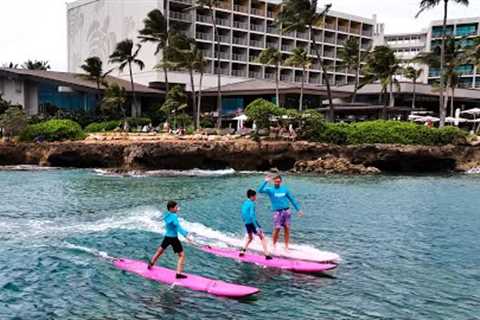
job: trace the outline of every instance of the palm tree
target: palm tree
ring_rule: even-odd
[[[275,74],[276,96],[276,102],[277,106],[280,106],[279,95],[279,82],[280,66],[283,60],[282,53],[278,49],[272,48],[267,48],[262,51],[256,60],[259,63],[266,65],[273,65],[275,70]]]
[[[96,57],[90,57],[86,59],[84,64],[80,68],[87,73],[86,78],[90,80],[95,81],[97,86],[97,89],[100,90],[102,85],[107,86],[105,79],[113,70],[113,69],[103,73],[103,63],[100,58],[95,56]]]
[[[338,52],[339,57],[342,61],[342,66],[347,68],[350,70],[355,70],[355,79],[354,90],[351,101],[353,103],[355,103],[360,79],[360,73],[362,64],[366,58],[367,54],[362,54],[360,48],[360,44],[357,38],[351,37],[344,43],[344,45]]]
[[[48,61],[32,60],[28,60],[22,64],[22,68],[24,69],[31,70],[39,70],[46,71],[51,69],[51,68]]]
[[[365,75],[359,87],[378,81],[381,85],[381,93],[385,94],[389,87],[389,106],[393,107],[395,103],[393,89],[394,85],[398,86],[398,82],[395,76],[399,74],[402,69],[400,65],[400,61],[396,58],[393,50],[387,46],[377,46],[367,57],[365,66],[362,68]],[[386,120],[386,115],[387,99],[384,99],[384,107],[382,113],[382,117]]]
[[[171,37],[169,47],[167,51],[167,55],[169,56],[169,60],[174,70],[184,70],[188,72],[190,76],[191,93],[192,103],[192,107],[194,119],[197,119],[196,111],[197,107],[195,86],[194,79],[194,73],[196,70],[196,63],[197,55],[201,53],[196,44],[195,40],[188,37],[182,34],[176,34]],[[195,129],[198,123],[195,120]]]
[[[169,91],[168,70],[168,66],[169,66],[165,57],[165,49],[168,45],[169,33],[167,20],[160,10],[156,9],[149,12],[146,19],[144,19],[144,28],[139,31],[139,39],[143,42],[150,42],[156,44],[156,48],[154,54],[157,55],[161,51],[163,51],[163,55],[162,60],[164,62],[159,65],[163,70],[165,79],[165,88],[167,93]]]
[[[470,49],[465,49],[454,37],[450,36],[445,40],[444,60],[444,67],[439,86],[440,95],[444,89],[446,93],[442,100],[443,103],[440,109],[440,126],[444,126],[448,105],[448,89],[451,88],[454,94],[454,88],[457,84],[459,75],[456,70],[463,65],[469,63],[473,56],[470,56]],[[438,52],[442,49],[435,46],[431,52],[423,52],[417,55],[412,61],[417,61],[427,65],[431,68],[440,68],[441,64],[441,56]]]
[[[176,121],[178,112],[188,107],[187,98],[183,89],[178,85],[173,85],[168,92],[166,96],[165,102],[163,104],[160,108],[161,112],[167,115],[167,120],[173,124],[173,128],[176,129]]]
[[[324,78],[326,84],[327,94],[329,102],[329,110],[327,118],[331,121],[334,121],[334,109],[331,89],[327,69],[323,62],[323,58],[321,55],[320,48],[316,43],[316,37],[313,30],[313,26],[321,24],[325,15],[331,9],[331,4],[326,5],[324,9],[320,12],[317,12],[318,0],[283,0],[281,12],[279,14],[276,19],[276,24],[281,25],[282,31],[288,32],[291,31],[303,32],[309,29],[311,43],[321,67]]]
[[[110,115],[115,116],[121,113],[125,123],[126,117],[125,105],[127,101],[126,92],[125,88],[121,87],[118,84],[114,83],[107,86],[104,96],[101,102],[100,108],[103,113]]]
[[[404,69],[404,75],[407,79],[412,80],[413,86],[412,106],[412,109],[415,109],[416,95],[416,87],[417,81],[423,73],[423,69],[417,69],[413,66],[409,66]]]
[[[196,128],[200,128],[201,103],[202,97],[202,93],[203,77],[207,67],[208,63],[208,62],[204,57],[201,50],[196,50],[195,54],[194,55],[194,70],[199,73],[200,77],[199,82],[198,97],[197,101],[196,122]]]
[[[210,13],[211,21],[213,28],[214,39],[216,39],[216,47],[215,51],[217,52],[217,68],[220,68],[217,71],[217,112],[218,116],[217,121],[217,128],[220,128],[222,123],[222,103],[221,80],[221,74],[220,69],[221,62],[220,49],[221,47],[220,43],[221,43],[216,22],[215,13],[215,9],[221,1],[219,0],[195,0],[195,6],[190,9],[206,7]]]
[[[6,63],[2,64],[2,68],[14,69],[18,69],[19,67],[19,65],[18,64],[13,62],[8,62],[10,63]]]
[[[419,5],[420,9],[416,16],[417,17],[423,12],[427,10],[432,9],[438,6],[443,2],[444,8],[443,25],[442,38],[442,42],[440,56],[440,97],[439,101],[440,117],[440,127],[443,127],[445,124],[446,109],[444,109],[444,87],[445,89],[444,77],[446,41],[448,12],[448,6],[449,0],[425,0],[421,0]],[[468,6],[469,4],[469,0],[450,0],[452,2],[463,5]]]
[[[308,55],[307,51],[302,48],[295,48],[292,52],[293,54],[285,60],[285,65],[289,66],[300,67],[302,68],[302,76],[300,96],[299,103],[299,110],[302,111],[303,109],[303,102],[304,88],[306,69],[310,67],[312,62]]]
[[[145,68],[144,62],[137,58],[141,47],[140,43],[136,45],[136,50],[134,50],[134,45],[133,40],[127,39],[118,43],[115,50],[110,56],[110,63],[120,63],[118,68],[122,73],[127,65],[129,69],[131,87],[133,99],[132,112],[132,116],[135,117],[137,116],[140,110],[136,110],[138,109],[137,102],[135,91],[134,81],[133,77],[132,64],[136,64],[141,71]]]

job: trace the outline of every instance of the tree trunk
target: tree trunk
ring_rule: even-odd
[[[275,78],[276,90],[275,88],[276,94],[276,103],[277,107],[280,107],[279,86],[279,82],[280,68],[278,63],[277,62],[275,73]]]
[[[304,92],[305,74],[305,65],[303,66],[302,75],[301,89],[300,94],[299,107],[299,111],[303,111],[303,100]]]
[[[137,111],[137,101],[135,91],[134,83],[133,78],[133,74],[132,69],[131,62],[128,63],[130,76],[132,94],[133,100],[133,105],[131,109],[132,115],[132,117],[136,117],[139,115]]]
[[[382,89],[382,95],[384,96],[383,103],[382,114],[382,118],[383,120],[387,120],[387,101],[386,97],[387,93],[387,86],[384,86]]]
[[[394,80],[392,75],[390,78],[390,82],[389,99],[389,105],[390,107],[394,107],[395,103],[395,99],[393,89],[393,84]]]
[[[455,87],[451,85],[451,117],[454,117],[454,103],[455,91]]]
[[[221,74],[220,69],[221,71],[220,42],[219,35],[215,19],[215,14],[214,9],[210,6],[210,10],[213,28],[214,34],[214,41],[216,36],[217,64],[218,69],[217,80],[217,114],[218,114],[216,127],[220,129],[222,124],[222,105],[221,82]]]
[[[328,74],[323,62],[323,60],[320,54],[320,52],[316,44],[315,36],[314,35],[312,25],[308,28],[310,29],[310,33],[311,41],[314,47],[316,55],[322,70],[322,72],[325,78],[328,99],[329,101],[329,108],[326,119],[332,122],[334,122],[334,116],[335,118],[334,109],[332,95],[330,84],[330,82],[328,78]]]
[[[203,72],[200,72],[199,88],[198,93],[198,99],[197,104],[198,104],[196,117],[197,127],[197,128],[201,128],[200,124],[201,106],[202,94]]]
[[[413,79],[413,89],[412,104],[412,109],[415,109],[416,97],[416,79]]]
[[[193,119],[196,119],[196,105],[197,107],[196,100],[196,94],[194,84],[194,78],[193,71],[191,68],[189,71],[191,84],[192,98],[192,103]],[[197,124],[195,120],[194,122],[194,127],[195,131],[197,128]]]
[[[163,68],[164,72],[165,86],[166,93],[170,92],[169,91],[169,86],[168,73],[168,69],[166,65],[164,65]],[[165,61],[164,62],[165,64]]]
[[[361,63],[361,48],[359,45],[358,58],[357,63],[355,80],[354,89],[351,102],[354,103],[356,102],[356,98],[359,84],[360,73]]]
[[[445,87],[444,70],[445,60],[446,40],[447,21],[448,15],[448,0],[444,0],[444,11],[443,26],[442,39],[440,65],[440,90],[439,94],[440,118],[440,122],[439,126],[442,127],[446,124],[445,123],[446,111],[444,103],[444,95]]]

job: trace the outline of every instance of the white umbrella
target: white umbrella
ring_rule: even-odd
[[[416,121],[417,119],[422,118],[422,117],[423,116],[412,114],[408,116],[408,120],[412,121]]]
[[[453,123],[457,126],[458,126],[458,122],[459,123],[467,122],[468,120],[464,118],[458,118],[450,117],[446,117],[445,121],[448,123]]]
[[[244,121],[248,120],[248,117],[244,114],[242,114],[232,119],[237,121],[237,131],[242,131],[240,130],[244,128]]]
[[[474,108],[466,110],[465,110],[460,113],[464,114],[469,114],[475,116],[480,115],[480,108]]]
[[[440,120],[439,118],[430,116],[425,116],[427,117],[421,117],[415,120],[417,122],[439,122]]]

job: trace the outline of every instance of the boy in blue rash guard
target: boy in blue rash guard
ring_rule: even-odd
[[[304,214],[300,209],[300,205],[292,195],[286,186],[282,186],[282,176],[277,176],[273,178],[274,187],[269,187],[268,183],[272,180],[270,176],[267,176],[258,191],[268,195],[270,199],[273,213],[273,219],[274,229],[272,237],[273,241],[273,246],[275,249],[279,236],[280,228],[284,227],[285,247],[288,251],[291,221],[291,216],[290,203],[298,213],[300,217]]]
[[[240,257],[244,256],[249,244],[253,241],[253,234],[257,235],[261,240],[262,245],[266,259],[269,260],[273,258],[268,253],[266,241],[262,230],[257,220],[256,213],[256,192],[253,190],[247,190],[247,198],[242,205],[241,212],[242,218],[245,224],[247,235],[247,239],[245,245],[241,250],[239,255]]]
[[[155,264],[159,258],[169,246],[172,246],[173,250],[179,257],[177,265],[176,274],[176,279],[184,279],[188,277],[186,275],[182,274],[185,260],[185,256],[182,245],[178,237],[178,233],[187,238],[187,241],[191,242],[191,240],[188,236],[188,231],[182,228],[178,220],[177,214],[179,210],[178,204],[174,201],[169,201],[167,204],[167,208],[168,212],[164,216],[164,220],[166,229],[165,236],[161,245],[157,250],[155,254],[148,264],[148,269],[151,269]]]

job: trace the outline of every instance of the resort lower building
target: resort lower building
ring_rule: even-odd
[[[129,38],[137,41],[138,32],[143,26],[143,20],[152,9],[161,9],[168,20],[170,27],[195,39],[208,60],[207,72],[203,84],[204,88],[214,87],[217,82],[216,73],[222,73],[222,84],[234,83],[248,79],[274,79],[274,66],[263,66],[255,61],[263,49],[271,47],[278,48],[287,57],[294,48],[301,47],[309,50],[313,63],[307,74],[307,83],[320,85],[325,82],[315,53],[311,48],[311,34],[296,32],[283,33],[272,23],[280,10],[280,0],[228,0],[220,2],[214,13],[221,43],[220,50],[217,51],[211,19],[206,8],[191,9],[193,0],[145,0],[139,1],[117,0],[79,0],[68,5],[68,49],[69,71],[77,72],[85,59],[91,56],[98,56],[106,63],[117,42]],[[350,37],[359,39],[359,50],[367,50],[371,48],[377,35],[376,17],[366,18],[339,12],[332,11],[312,30],[328,69],[328,76],[332,85],[342,85],[354,82],[355,74],[341,65],[338,53],[344,42]],[[154,56],[154,45],[144,43],[140,57],[146,64],[144,71],[134,70],[135,81],[145,84],[165,81],[162,71],[153,69],[161,60],[160,55]],[[290,67],[281,67],[280,77],[282,81],[297,82],[301,81],[301,69]],[[183,83],[189,88],[189,79],[187,73],[177,72],[170,72],[168,81]],[[117,74],[121,77],[127,77],[127,73]],[[222,60],[217,63],[218,55]]]

